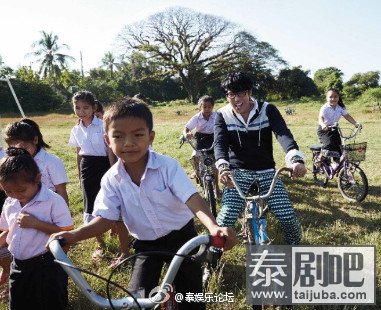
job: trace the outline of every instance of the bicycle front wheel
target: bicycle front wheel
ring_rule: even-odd
[[[210,179],[211,180],[206,180],[206,185],[205,189],[206,199],[212,213],[215,218],[217,217],[217,213],[216,206],[217,205],[216,200],[216,195],[215,197],[216,190],[215,186],[214,181]]]
[[[360,202],[364,200],[367,195],[368,191],[368,181],[366,175],[360,167],[353,163],[348,163],[346,167],[344,166],[340,171],[338,175],[338,187],[343,197],[350,201],[355,202]]]

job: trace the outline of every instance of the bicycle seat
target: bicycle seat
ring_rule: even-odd
[[[259,184],[255,179],[250,186],[248,190],[248,195],[251,196],[257,196],[259,193]]]
[[[321,146],[317,145],[312,145],[311,147],[310,145],[310,150],[313,151],[321,151]]]

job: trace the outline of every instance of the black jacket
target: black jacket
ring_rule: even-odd
[[[230,104],[218,110],[215,125],[215,156],[216,160],[223,159],[230,163],[232,169],[240,168],[252,170],[261,170],[275,168],[275,164],[273,156],[272,133],[273,131],[278,141],[286,153],[294,149],[298,150],[298,146],[278,109],[273,105],[266,102],[258,102],[258,107],[255,114],[249,121],[247,125],[240,121],[237,117]]]

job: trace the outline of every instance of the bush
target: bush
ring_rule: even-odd
[[[370,107],[375,103],[377,102],[381,102],[381,87],[377,87],[379,88],[371,88],[367,90],[360,96],[356,102],[357,103]]]

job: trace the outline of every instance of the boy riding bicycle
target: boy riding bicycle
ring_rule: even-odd
[[[222,235],[226,236],[225,250],[231,249],[236,242],[234,231],[229,228],[219,227],[197,190],[177,161],[169,157],[161,155],[151,150],[150,146],[154,139],[152,114],[147,105],[138,99],[125,99],[111,105],[104,116],[105,136],[108,145],[118,157],[118,161],[104,176],[101,183],[101,188],[95,202],[93,215],[96,217],[89,223],[68,233],[51,235],[51,239],[56,239],[61,235],[69,245],[98,235],[108,230],[121,216],[131,236],[135,238],[133,246],[136,252],[163,251],[174,253],[187,241],[196,235],[193,219],[194,214],[207,227],[211,235]],[[137,256],[133,268],[129,290],[133,292],[144,287],[146,297],[158,283],[162,267],[164,262],[171,260],[171,256],[160,255],[150,256]],[[180,268],[174,282],[177,291],[185,296],[188,292],[198,293],[202,292],[200,265],[187,259]],[[185,302],[179,303],[179,309],[205,309],[205,303],[189,303]]]
[[[240,197],[231,180],[231,169],[238,169],[235,177],[242,190],[247,191],[254,178],[260,183],[260,192],[267,192],[273,178],[275,165],[273,154],[272,137],[273,132],[286,153],[285,159],[288,166],[293,169],[293,177],[303,177],[306,172],[303,154],[298,150],[298,146],[279,111],[275,106],[265,102],[260,102],[251,97],[253,82],[246,74],[241,72],[228,74],[221,84],[229,103],[217,111],[215,126],[215,151],[216,165],[219,171],[220,181],[226,186],[223,191],[221,210],[218,215],[216,222],[223,226],[234,227],[238,217],[244,207],[244,200]],[[271,197],[267,199],[268,206],[279,221],[285,239],[288,244],[298,244],[301,237],[300,226],[283,183],[279,180]]]

